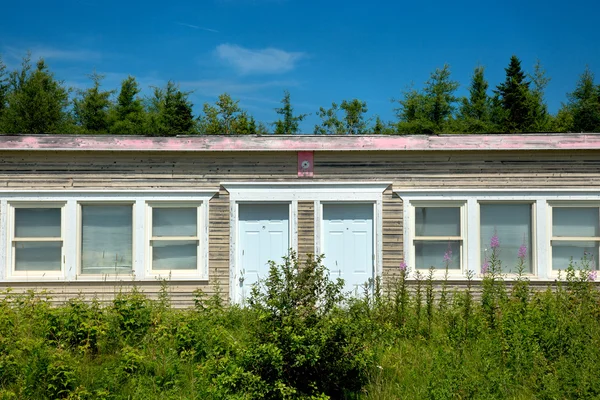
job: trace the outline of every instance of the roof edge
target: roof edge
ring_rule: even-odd
[[[600,149],[600,133],[557,134],[553,133],[530,133],[526,134],[459,134],[437,135],[254,135],[209,135],[162,137],[135,136],[83,135],[0,135],[0,151],[153,151],[168,152],[263,151],[457,151],[560,150],[593,150]]]

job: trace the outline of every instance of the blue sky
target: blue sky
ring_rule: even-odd
[[[357,98],[367,101],[370,116],[379,115],[385,120],[395,120],[391,99],[398,98],[412,82],[419,89],[434,69],[449,63],[453,78],[462,84],[457,94],[465,95],[474,66],[485,65],[487,78],[492,88],[502,81],[511,54],[518,55],[526,72],[531,72],[536,59],[540,60],[551,80],[545,94],[550,111],[556,112],[587,64],[600,82],[600,44],[597,26],[600,2],[591,0],[554,1],[398,1],[234,0],[156,1],[73,0],[53,1],[5,2],[0,30],[0,52],[9,69],[17,67],[23,55],[30,49],[34,58],[44,57],[57,77],[73,88],[85,88],[90,84],[86,76],[94,70],[105,75],[104,87],[115,90],[128,74],[135,76],[148,95],[150,86],[162,86],[170,79],[180,83],[182,89],[194,91],[191,97],[197,113],[204,102],[214,102],[219,93],[228,92],[259,121],[272,122],[284,89],[290,90],[296,112],[313,113],[302,125],[303,131],[312,132],[318,108],[345,99]]]

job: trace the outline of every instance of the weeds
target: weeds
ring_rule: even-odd
[[[330,279],[318,256],[300,264],[293,253],[282,264],[272,264],[269,276],[254,290],[245,308],[225,305],[221,292],[209,297],[197,291],[195,308],[180,310],[171,307],[167,286],[163,285],[159,299],[153,302],[137,289],[117,294],[113,303],[103,307],[95,300],[76,298],[59,307],[51,307],[46,294],[29,293],[20,296],[7,291],[0,302],[0,399],[255,399],[384,399],[409,398],[422,399],[470,398],[503,399],[599,398],[600,394],[600,298],[589,260],[571,264],[559,280],[543,291],[533,290],[524,272],[509,284],[500,273],[499,262],[492,254],[480,285],[474,281],[474,271],[467,272],[465,290],[447,290],[447,276],[439,283],[432,273],[409,280],[410,271],[404,263],[392,285],[384,291],[378,279],[368,283],[362,297],[351,299],[342,294],[342,283]],[[518,258],[516,271],[525,258],[525,249]]]

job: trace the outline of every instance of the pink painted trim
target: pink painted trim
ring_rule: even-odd
[[[108,136],[40,135],[0,136],[0,151],[13,150],[94,151],[164,151],[168,152],[183,151],[199,152],[208,151],[387,151],[479,151],[502,150],[600,150],[600,134],[594,133],[585,134],[508,134],[428,136],[418,135],[392,136],[316,136],[312,135],[278,136],[196,136],[174,137]]]
[[[298,177],[305,178],[312,178],[314,175],[314,152],[310,151],[298,151]]]

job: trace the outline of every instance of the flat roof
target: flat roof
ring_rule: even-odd
[[[600,133],[557,134],[553,133],[533,133],[531,134],[469,134],[435,135],[195,135],[171,137],[94,135],[0,135],[0,151],[155,151],[174,152],[181,151],[194,152],[217,151],[467,151],[496,150],[500,151],[517,150],[600,150]]]

